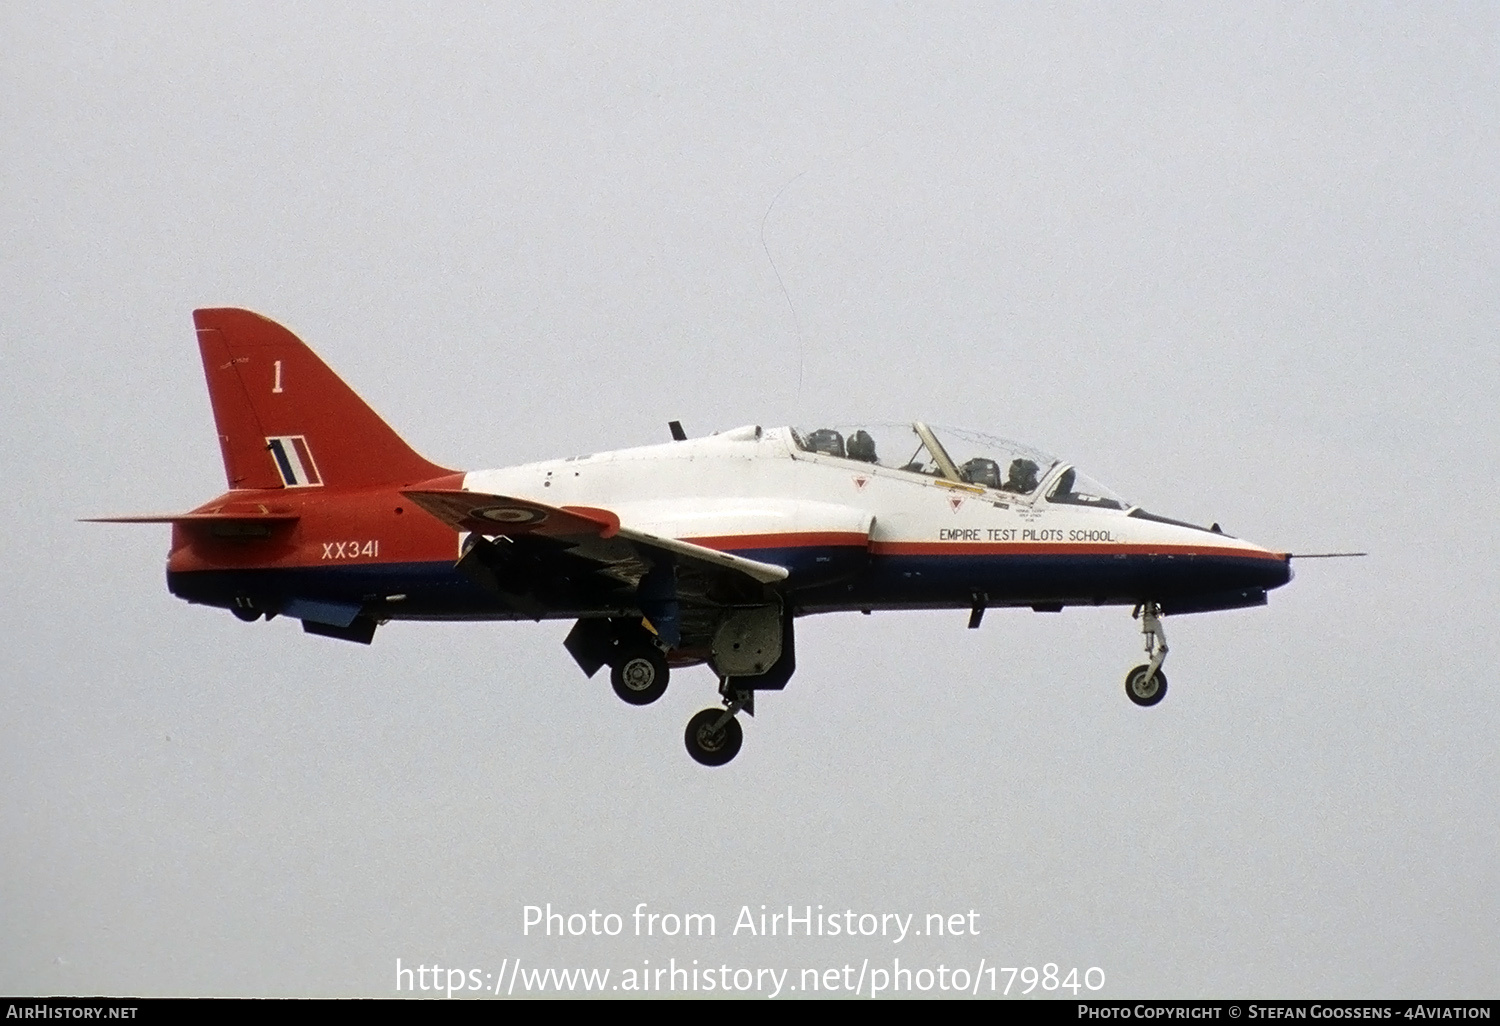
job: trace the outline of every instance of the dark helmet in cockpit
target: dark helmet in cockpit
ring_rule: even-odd
[[[876,446],[873,438],[867,431],[860,429],[853,432],[847,439],[846,454],[849,459],[872,463],[877,462]]]
[[[1035,490],[1039,483],[1038,478],[1039,465],[1033,461],[1023,458],[1015,458],[1008,468],[1007,479],[1003,487],[1009,491],[1025,494]]]
[[[810,433],[807,437],[805,447],[807,451],[843,458],[846,454],[844,439],[841,433],[832,429],[818,429]]]
[[[982,457],[976,457],[969,460],[959,468],[961,478],[968,483],[996,489],[1001,487],[1000,475],[998,465],[994,460]]]

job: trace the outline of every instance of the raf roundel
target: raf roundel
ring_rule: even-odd
[[[546,513],[541,510],[510,506],[493,506],[474,509],[472,515],[495,523],[520,526],[539,524],[547,519]]]

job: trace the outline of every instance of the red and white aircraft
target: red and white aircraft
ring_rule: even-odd
[[[1068,605],[1130,605],[1141,620],[1149,661],[1129,671],[1125,692],[1139,706],[1155,705],[1166,693],[1164,615],[1255,606],[1291,578],[1290,555],[1146,512],[1121,499],[1064,461],[1001,439],[919,423],[808,430],[749,426],[689,440],[674,421],[672,443],[461,473],[432,463],[415,452],[299,339],[276,323],[242,309],[203,309],[193,314],[230,490],[188,513],[107,518],[108,522],[171,523],[170,592],[190,602],[226,608],[243,620],[298,618],[307,632],[366,644],[387,620],[575,619],[565,646],[587,676],[610,665],[615,692],[628,703],[646,705],[664,693],[670,668],[706,663],[717,676],[722,703],[691,718],[684,738],[690,755],[705,766],[727,763],[742,745],[738,712],[752,713],[755,692],[782,689],[794,672],[794,619],[821,612],[951,608],[968,610],[974,628],[990,605],[1057,611]]]

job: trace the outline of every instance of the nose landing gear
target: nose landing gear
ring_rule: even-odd
[[[690,719],[685,732],[685,744],[688,752],[694,760],[705,766],[718,766],[726,764],[738,754],[743,740],[742,728],[735,716],[735,707],[724,709],[710,708],[701,711]]]
[[[1130,700],[1139,706],[1146,707],[1154,706],[1165,697],[1167,690],[1167,680],[1161,669],[1168,651],[1165,635],[1160,618],[1160,607],[1157,603],[1147,601],[1137,606],[1131,615],[1141,620],[1141,630],[1146,639],[1144,648],[1150,662],[1134,668],[1128,673],[1125,682],[1125,690]]]

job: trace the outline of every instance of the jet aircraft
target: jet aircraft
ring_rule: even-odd
[[[279,324],[243,309],[200,309],[193,313],[229,490],[186,513],[105,518],[101,521],[171,524],[168,589],[185,601],[227,609],[242,620],[295,619],[311,634],[369,644],[379,625],[394,620],[576,620],[564,646],[589,678],[608,665],[615,694],[636,706],[661,697],[673,669],[705,663],[718,678],[721,703],[692,716],[685,733],[686,750],[704,766],[727,764],[742,746],[741,712],[753,715],[756,692],[782,690],[794,673],[796,619],[830,611],[962,609],[975,629],[989,607],[1027,607],[1045,613],[1076,605],[1130,607],[1142,626],[1147,661],[1127,673],[1125,693],[1139,707],[1158,704],[1167,692],[1163,616],[1264,605],[1268,591],[1290,581],[1292,555],[1144,511],[1063,460],[1001,438],[925,424],[739,428],[691,439],[674,420],[669,443],[464,473],[420,457],[297,337]]]

